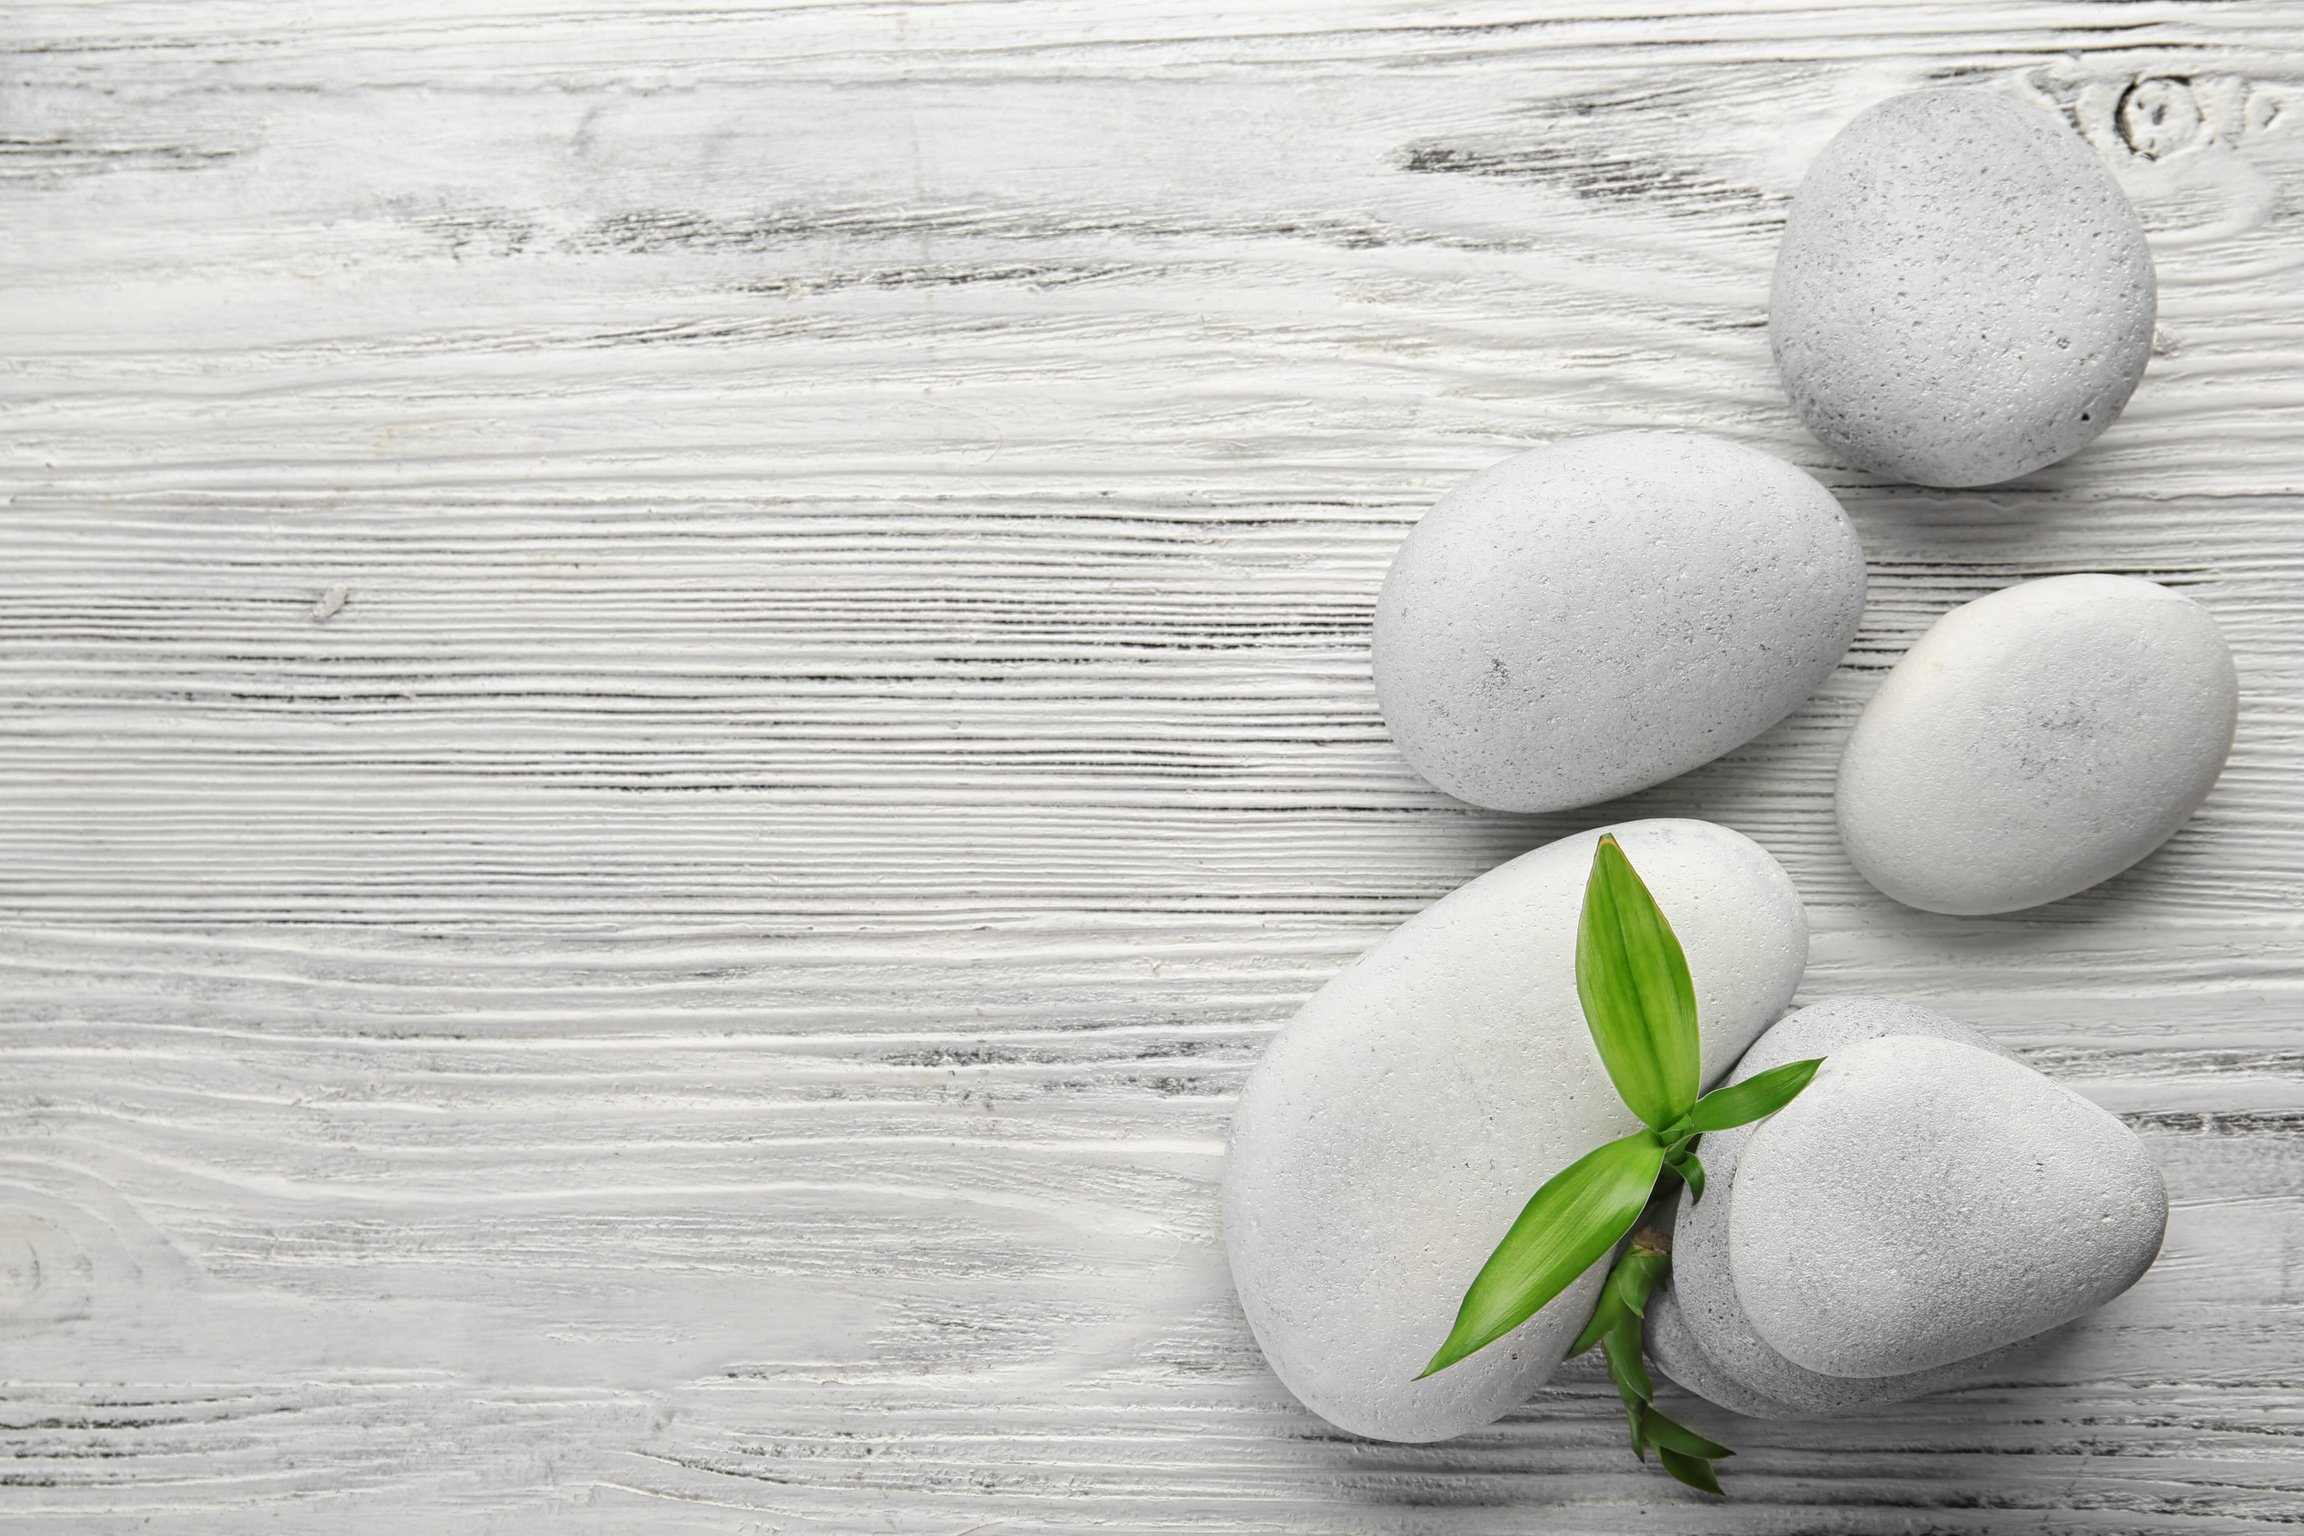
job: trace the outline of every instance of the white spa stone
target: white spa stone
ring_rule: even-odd
[[[1344,1430],[1387,1440],[1432,1441],[1476,1429],[1512,1409],[1548,1377],[1594,1305],[1604,1263],[1508,1337],[1428,1380],[1413,1380],[1448,1333],[1465,1289],[1534,1190],[1582,1154],[1638,1126],[1614,1092],[1583,1022],[1574,984],[1574,933],[1597,830],[1554,842],[1488,872],[1409,920],[1326,985],[1273,1040],[1245,1083],[1224,1166],[1224,1229],[1236,1291],[1256,1337],[1281,1382],[1312,1410]],[[1736,832],[1699,821],[1650,819],[1612,828],[1683,942],[1698,998],[1706,1081],[1716,1078],[1785,1007],[1806,963],[1806,919],[1791,881],[1762,848]]]
[[[2051,110],[1985,89],[1919,91],[1883,102],[1857,117],[1824,148],[1797,189],[1779,249],[1770,301],[1769,336],[1784,389],[1811,430],[1855,465],[1932,487],[1993,485],[2063,459],[2087,444],[2119,415],[2147,364],[2156,309],[2156,282],[2140,221],[2099,157]]]
[[[1968,1382],[2008,1353],[2000,1349],[1929,1370],[1864,1377],[1822,1375],[1794,1364],[1760,1338],[1745,1315],[1729,1271],[1729,1231],[1742,1149],[1758,1125],[1706,1134],[1697,1152],[1707,1171],[1707,1194],[1701,1202],[1678,1201],[1669,1283],[1654,1294],[1647,1313],[1647,1345],[1656,1366],[1684,1387],[1730,1411],[1763,1418],[1828,1418],[1890,1404]],[[1908,1002],[1851,997],[1819,1003],[1797,1011],[1767,1030],[1738,1063],[1727,1081],[1739,1082],[1788,1062],[1830,1055],[1868,1040],[1898,1033],[1948,1039],[2005,1056],[2001,1048],[1975,1030]]]
[[[1838,663],[1856,631],[1866,591],[1862,547],[1837,501],[1807,474],[1758,450],[1698,434],[1640,431],[1573,439],[1499,463],[1444,496],[1408,535],[1382,587],[1374,622],[1373,667],[1379,706],[1408,763],[1438,788],[1481,807],[1547,812],[1607,800],[1679,775],[1744,743],[1795,709]]]
[[[2020,1062],[1949,1039],[1894,1034],[1834,1051],[1802,1095],[1756,1128],[1741,1152],[1729,1221],[1729,1267],[1737,1298],[1755,1333],[1786,1360],[1820,1375],[1870,1378],[1939,1368],[2027,1338],[2096,1309],[2138,1280],[2158,1254],[2168,1211],[2161,1176],[2139,1139],[2110,1113]]]
[[[2069,896],[2127,869],[2172,835],[2209,794],[2230,749],[2237,715],[2237,682],[2229,652],[2210,614],[2196,602],[2153,583],[2123,576],[2076,575],[2022,583],[1957,608],[1938,621],[1892,670],[1860,717],[1843,755],[1835,800],[1842,842],[1856,869],[1885,894],[1924,911],[1971,915],[2013,911]]]

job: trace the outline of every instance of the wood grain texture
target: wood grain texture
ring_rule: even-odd
[[[2283,1],[1821,5],[1552,0],[851,4],[22,0],[0,25],[0,1451],[0,1527],[45,1532],[442,1531],[2271,1532],[2304,1518],[2304,384],[2304,14]],[[1269,1030],[1386,927],[1498,860],[1583,825],[1654,812],[1711,816],[1759,837],[1796,875],[1819,930],[1807,998],[1877,990],[1936,1003],[2131,1119],[2164,1163],[2177,1208],[2165,1259],[2132,1294],[1979,1388],[1828,1426],[1690,1418],[1740,1447],[1725,1508],[1639,1468],[1589,1361],[1492,1430],[1434,1448],[1355,1442],[1299,1410],[1265,1371],[1227,1291],[1213,1199],[1230,1096]],[[1862,640],[1811,706],[1729,759],[1615,806],[1550,818],[1475,813],[1420,786],[1387,744],[1366,673],[1367,619],[1389,552],[1440,490],[1504,454],[1569,433],[1640,424],[1722,431],[1818,473],[1859,519],[1875,577]],[[2163,284],[2157,356],[2125,418],[2077,460],[1992,492],[1920,492],[1851,473],[1796,426],[1769,368],[1761,306],[1786,199],[1816,147],[1871,100],[1947,79],[2025,92],[2067,110],[2144,212]],[[2199,595],[2229,631],[2245,680],[2240,746],[2209,807],[2159,856],[2097,891],[2017,919],[1933,919],[1869,894],[1836,849],[1827,790],[1853,709],[1935,614],[2016,578],[2081,569],[2147,574]]]

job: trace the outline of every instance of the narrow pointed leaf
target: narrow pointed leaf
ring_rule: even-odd
[[[1685,1153],[1667,1165],[1688,1185],[1690,1204],[1700,1203],[1705,1190],[1705,1170],[1699,1158],[1693,1153]]]
[[[1823,1063],[1824,1057],[1784,1064],[1746,1080],[1711,1092],[1698,1101],[1689,1117],[1692,1125],[1700,1132],[1719,1131],[1747,1124],[1783,1108],[1807,1086]]]
[[[1428,1376],[1457,1362],[1518,1327],[1610,1251],[1637,1222],[1660,1176],[1663,1148],[1645,1131],[1603,1145],[1547,1181],[1533,1196],[1470,1285],[1448,1337],[1420,1376]]]
[[[1612,1380],[1616,1386],[1626,1414],[1631,1440],[1637,1456],[1645,1462],[1649,1441],[1643,1431],[1643,1423],[1653,1391],[1642,1356],[1641,1328],[1638,1320],[1627,1316],[1603,1338],[1603,1353]]]
[[[1620,1297],[1626,1309],[1635,1316],[1644,1317],[1646,1304],[1654,1286],[1669,1269],[1669,1256],[1635,1249],[1626,1253],[1621,1265],[1625,1275],[1620,1287]]]
[[[1666,1471],[1678,1481],[1695,1489],[1717,1495],[1723,1494],[1711,1463],[1704,1459],[1688,1455],[1665,1446],[1658,1446],[1659,1459]]]
[[[1698,1025],[1692,982],[1679,940],[1613,836],[1603,836],[1597,845],[1580,916],[1576,961],[1578,992],[1589,1030],[1619,1096],[1652,1129],[1662,1130],[1692,1110],[1700,1084]]]
[[[1577,1358],[1599,1343],[1625,1314],[1623,1307],[1605,1290],[1603,1296],[1592,1317],[1566,1352],[1564,1358]]]
[[[1666,1256],[1630,1248],[1620,1256],[1607,1281],[1593,1316],[1567,1352],[1567,1358],[1577,1357],[1594,1347],[1618,1322],[1628,1316],[1643,1316],[1648,1295],[1670,1262]]]
[[[1610,1375],[1627,1404],[1646,1404],[1653,1399],[1653,1386],[1642,1355],[1642,1331],[1638,1319],[1627,1318],[1606,1335],[1603,1342],[1604,1354]]]
[[[1663,1415],[1651,1406],[1644,1410],[1642,1418],[1642,1433],[1650,1444],[1702,1459],[1713,1460],[1734,1456],[1733,1451],[1701,1436]]]

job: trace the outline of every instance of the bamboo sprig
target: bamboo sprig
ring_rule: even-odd
[[[1626,1239],[1667,1179],[1678,1179],[1693,1202],[1703,1197],[1705,1174],[1696,1150],[1702,1134],[1751,1123],[1789,1104],[1814,1076],[1823,1058],[1792,1062],[1700,1097],[1700,1033],[1693,982],[1678,937],[1615,838],[1599,838],[1580,913],[1576,954],[1576,985],[1586,1024],[1611,1082],[1643,1127],[1588,1153],[1539,1187],[1468,1287],[1453,1326],[1419,1379],[1450,1367],[1519,1327]],[[1654,1448],[1665,1471],[1694,1488],[1720,1493],[1712,1463],[1732,1453],[1656,1411],[1642,1349],[1646,1300],[1669,1270],[1668,1246],[1644,1233],[1627,1246],[1608,1276],[1595,1312],[1568,1353],[1573,1357],[1599,1344],[1625,1406],[1637,1455]]]

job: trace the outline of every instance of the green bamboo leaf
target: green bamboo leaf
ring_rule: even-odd
[[[1715,1090],[1699,1099],[1688,1117],[1698,1132],[1720,1131],[1750,1123],[1781,1109],[1800,1093],[1813,1078],[1825,1058],[1816,1058],[1784,1064],[1736,1084]]]
[[[1634,1248],[1628,1248],[1619,1258],[1604,1287],[1602,1297],[1592,1317],[1566,1354],[1569,1359],[1581,1355],[1596,1345],[1622,1318],[1644,1316],[1646,1301],[1656,1282],[1669,1267],[1669,1256]]]
[[[1701,1436],[1665,1416],[1650,1405],[1643,1412],[1642,1434],[1651,1445],[1707,1460],[1714,1460],[1734,1456],[1733,1451]]]
[[[1700,1203],[1705,1190],[1705,1170],[1699,1158],[1692,1152],[1686,1152],[1666,1165],[1679,1176],[1688,1187],[1691,1204]]]
[[[1624,1300],[1627,1310],[1644,1320],[1646,1304],[1655,1286],[1669,1270],[1670,1260],[1669,1254],[1636,1250],[1627,1254],[1631,1274],[1625,1284]]]
[[[1698,1490],[1718,1495],[1723,1493],[1711,1464],[1708,1460],[1688,1455],[1668,1447],[1658,1446],[1659,1458],[1666,1471],[1678,1481]]]
[[[1644,1364],[1642,1330],[1638,1319],[1627,1317],[1604,1337],[1603,1350],[1609,1372],[1627,1406],[1637,1409],[1653,1399],[1653,1383]]]
[[[1588,1028],[1620,1098],[1651,1128],[1660,1131],[1691,1111],[1700,1085],[1700,1060],[1695,996],[1685,957],[1673,930],[1613,836],[1603,835],[1596,848],[1580,915],[1576,960],[1577,989]]]
[[[1599,1147],[1546,1182],[1530,1200],[1470,1285],[1448,1337],[1418,1379],[1450,1366],[1505,1335],[1533,1315],[1612,1249],[1636,1223],[1661,1173],[1663,1148],[1644,1130]]]
[[[1642,1327],[1638,1318],[1627,1315],[1603,1338],[1603,1352],[1609,1373],[1620,1395],[1636,1456],[1645,1461],[1648,1442],[1642,1432],[1642,1418],[1653,1395],[1653,1388],[1642,1357]]]
[[[1563,1358],[1575,1358],[1585,1353],[1600,1342],[1626,1314],[1622,1304],[1614,1298],[1609,1290],[1604,1289],[1603,1296],[1594,1313]]]

